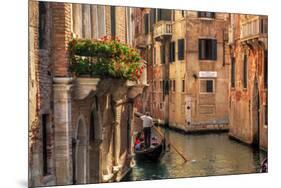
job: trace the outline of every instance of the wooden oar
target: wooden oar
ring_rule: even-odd
[[[174,145],[170,142],[169,143],[178,154],[183,158],[186,163],[188,160]],[[160,130],[157,130],[159,129],[154,126],[151,127],[155,129],[153,130],[156,130],[162,138],[165,138],[163,134]],[[166,139],[165,140],[166,142]]]

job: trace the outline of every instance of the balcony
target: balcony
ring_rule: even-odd
[[[146,47],[148,42],[147,37],[148,36],[142,35],[138,35],[135,39],[135,44],[136,48],[141,49],[147,48]]]
[[[266,39],[267,38],[267,34],[268,28],[267,29],[268,23],[267,17],[258,16],[251,19],[248,19],[242,22],[241,25],[241,29],[240,38],[242,42],[255,39],[262,40]]]
[[[153,35],[154,33],[154,39],[157,40],[162,40],[172,36],[172,25],[170,21],[161,21],[157,22],[154,26]]]

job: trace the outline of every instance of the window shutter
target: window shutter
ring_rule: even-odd
[[[165,44],[162,44],[161,49],[161,63],[164,64],[165,64]]]
[[[144,19],[145,23],[145,34],[148,34],[149,32],[149,14],[145,14],[144,16],[145,20]]]
[[[115,7],[111,6],[113,7],[110,7],[111,19],[111,36],[115,37],[116,35],[116,14]]]
[[[167,80],[165,80],[165,94],[168,94],[169,92],[169,81]]]
[[[231,59],[231,87],[235,87],[235,71],[236,73],[235,68],[235,59],[233,56]]]
[[[266,49],[264,52],[264,88],[267,88],[268,86],[268,52]]]
[[[153,22],[151,23],[155,24],[156,22],[157,17],[156,10],[157,9],[154,9],[152,10]]]
[[[183,60],[184,58],[184,39],[179,39],[178,42],[178,60]]]
[[[150,14],[149,13],[150,17],[149,15],[150,20],[149,24],[150,32],[154,31],[153,30],[153,24],[155,23],[154,20],[154,8]]]
[[[212,42],[211,49],[212,54],[210,59],[215,60],[217,59],[217,40],[213,39],[215,40],[210,40],[212,41],[211,44]]]
[[[169,47],[169,62],[172,62],[172,42],[170,42]]]
[[[201,60],[205,59],[205,40],[203,39],[199,39],[199,60]]]
[[[244,88],[247,88],[247,56],[245,53],[244,57],[243,70],[243,84]]]
[[[169,62],[174,62],[175,60],[175,42],[170,42],[169,51]]]
[[[163,14],[161,16],[162,20],[167,21],[171,21],[171,15],[172,11],[168,9],[162,9],[161,13]]]
[[[157,21],[160,21],[162,19],[161,16],[162,10],[161,9],[157,9]]]
[[[173,46],[172,50],[173,49],[172,53],[173,61],[175,61],[175,42],[173,42],[172,48]]]

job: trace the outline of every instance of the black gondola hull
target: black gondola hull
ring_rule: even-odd
[[[165,150],[165,143],[162,141],[161,143],[153,148],[149,148],[145,150],[141,151],[136,151],[135,149],[135,157],[137,162],[140,161],[154,161],[152,162],[159,161],[161,159],[164,154]]]

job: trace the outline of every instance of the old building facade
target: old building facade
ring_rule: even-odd
[[[229,38],[229,49],[231,69],[230,68],[229,98],[230,120],[230,130],[229,135],[248,144],[252,144],[267,151],[268,109],[268,89],[267,70],[268,62],[267,51],[268,47],[267,24],[267,16],[241,15],[232,14],[230,19]]]
[[[228,26],[228,19],[229,15],[224,13],[203,12],[160,9],[134,9],[135,40],[134,44],[137,49],[138,47],[148,63],[147,79],[150,86],[144,96],[147,102],[143,103],[143,111],[150,111],[154,117],[173,128],[179,129],[186,132],[212,130],[228,130],[228,124],[228,56],[226,49]]]
[[[131,8],[95,5],[41,2],[30,0],[29,5],[29,132],[29,186],[62,185],[118,181],[130,170],[133,161],[131,140],[132,136],[133,109],[134,99],[138,93],[134,91],[134,83],[126,83],[116,80],[103,80],[91,78],[73,78],[68,69],[69,62],[68,57],[68,42],[71,37],[88,38],[99,38],[105,35],[118,36],[122,42],[131,45],[133,33],[131,29]],[[136,90],[141,92],[141,87]]]

